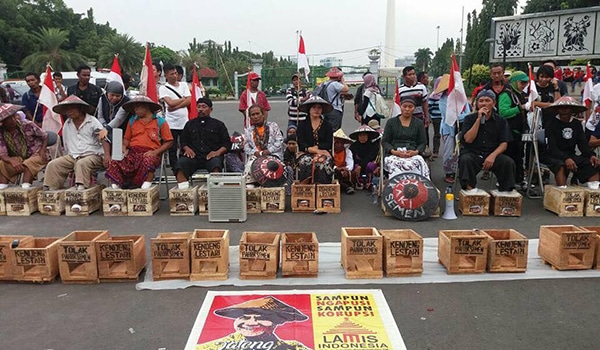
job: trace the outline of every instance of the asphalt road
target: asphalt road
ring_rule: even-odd
[[[593,279],[572,279],[401,285],[383,285],[374,280],[372,285],[345,285],[340,288],[375,288],[383,291],[408,349],[598,349],[600,306],[597,295],[599,280]],[[134,283],[110,283],[95,285],[63,285],[59,281],[45,285],[0,283],[0,349],[36,350],[53,349],[183,349],[207,290],[199,287],[168,291],[136,291]],[[530,238],[537,238],[540,225],[559,224],[598,225],[598,218],[560,218],[542,209],[542,200],[524,200],[522,217],[516,218],[461,218],[452,222],[437,218],[418,223],[406,223],[384,216],[365,191],[360,191],[351,197],[343,194],[341,214],[316,215],[295,213],[249,215],[246,224],[209,224],[206,216],[174,217],[168,216],[168,203],[162,201],[160,210],[151,218],[125,217],[105,218],[98,211],[89,217],[49,217],[36,214],[30,217],[0,217],[0,234],[25,234],[37,236],[63,236],[74,230],[107,229],[114,235],[141,233],[146,235],[149,249],[149,239],[161,232],[188,231],[198,228],[230,229],[232,244],[237,244],[243,231],[315,231],[320,242],[339,242],[340,228],[344,226],[370,226],[380,228],[412,228],[425,237],[436,237],[439,229],[513,228]],[[242,120],[235,102],[217,102],[214,107],[214,116],[226,122],[230,132],[241,130]],[[273,101],[269,119],[285,126],[285,105],[283,101]],[[347,134],[358,126],[350,115],[352,105],[348,104],[343,126]],[[433,181],[443,188],[440,159],[432,163]],[[280,290],[288,287],[264,285],[263,290]],[[210,290],[246,290],[238,287],[219,287]],[[308,285],[300,289],[323,289],[327,287]]]

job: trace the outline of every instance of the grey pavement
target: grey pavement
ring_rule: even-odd
[[[354,285],[350,282],[341,289],[375,288],[383,291],[408,349],[597,349],[600,305],[597,300],[599,280],[591,279],[530,280],[435,284],[393,285],[378,284],[376,279],[371,285]],[[134,283],[106,283],[95,285],[64,285],[58,281],[48,284],[0,283],[0,349],[38,350],[51,349],[183,349],[208,288],[195,287],[182,290],[160,291],[136,291]],[[64,236],[74,230],[107,229],[114,235],[141,233],[147,236],[147,253],[149,257],[149,239],[161,232],[188,231],[198,228],[230,229],[232,244],[237,244],[243,231],[315,231],[320,242],[339,242],[341,226],[370,226],[378,228],[411,228],[425,237],[436,237],[439,229],[513,228],[530,238],[537,238],[540,225],[556,224],[599,225],[598,218],[561,218],[542,209],[542,200],[524,199],[522,216],[518,218],[482,217],[460,217],[452,221],[435,218],[419,223],[404,222],[385,216],[366,191],[358,191],[354,196],[342,195],[342,214],[318,215],[288,212],[281,214],[249,214],[246,223],[209,223],[207,216],[171,217],[168,213],[168,203],[162,200],[160,210],[152,217],[103,217],[100,211],[88,217],[47,217],[37,213],[29,217],[0,217],[0,234],[24,234],[38,236]],[[216,102],[214,108],[214,116],[224,121],[231,132],[241,131],[242,119],[235,102]],[[286,111],[284,101],[273,101],[269,119],[286,128]],[[433,180],[440,188],[444,188],[440,159],[431,163]],[[343,126],[347,134],[358,126],[351,115],[352,106],[347,103]],[[249,290],[257,287],[218,287],[210,290]],[[267,280],[260,290],[284,290],[289,288],[269,285]],[[324,286],[307,286],[299,289],[328,289]]]

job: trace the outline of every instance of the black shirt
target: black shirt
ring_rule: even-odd
[[[307,151],[307,148],[317,145],[314,138],[312,126],[310,118],[299,122],[297,130],[297,135],[299,150],[305,152]],[[333,142],[333,131],[331,125],[321,118],[322,122],[318,134],[318,149],[325,150],[332,152]]]
[[[85,90],[80,90],[78,82],[77,84],[67,87],[67,96],[74,95],[96,108],[99,102],[99,100],[103,94],[102,90],[97,86],[93,84],[89,83]]]
[[[512,141],[512,134],[507,122],[504,118],[502,118],[494,111],[489,119],[479,126],[478,134],[472,143],[467,143],[464,139],[464,134],[470,130],[477,119],[477,113],[472,113],[466,116],[462,124],[461,133],[461,141],[464,151],[478,154],[485,158],[495,150],[501,143]]]
[[[545,132],[545,134],[547,141],[547,150],[543,150],[545,154],[553,158],[559,159],[563,161],[576,155],[576,148],[578,148],[582,156],[588,158],[594,155],[590,148],[586,138],[584,132],[581,122],[573,117],[569,122],[564,122],[555,117],[548,121]]]
[[[183,129],[180,142],[182,148],[185,146],[190,147],[196,154],[196,158],[205,159],[209,152],[215,151],[224,146],[229,151],[231,148],[231,140],[227,129],[224,123],[209,116],[210,117],[199,117],[191,120],[186,123]]]

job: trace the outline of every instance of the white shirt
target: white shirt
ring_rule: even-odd
[[[98,139],[96,130],[100,130],[104,129],[101,123],[94,117],[87,114],[84,120],[78,130],[70,117],[65,122],[63,128],[63,137],[65,149],[69,155],[76,159],[83,156],[94,155],[104,155],[104,150],[101,143]]]
[[[167,110],[165,110],[165,119],[171,129],[179,130],[183,130],[184,127],[188,120],[188,111],[187,107],[181,108],[174,111],[169,111],[167,105]],[[174,92],[167,88],[167,86],[171,87],[173,90],[177,91],[182,98],[191,96],[190,91],[186,83],[180,82],[177,87],[168,83],[160,87],[159,92],[159,98],[162,99],[166,97],[173,99],[178,99],[181,98],[174,93]]]

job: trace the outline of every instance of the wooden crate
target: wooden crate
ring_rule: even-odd
[[[319,245],[315,232],[295,232],[293,233],[283,233],[281,241],[282,249],[282,277],[318,277],[318,271]]]
[[[17,281],[42,283],[45,282],[53,282],[59,274],[59,265],[58,260],[59,242],[63,239],[59,237],[44,237],[42,238],[33,238],[22,244],[13,250],[15,260],[14,273],[14,279]]]
[[[98,263],[95,247],[95,241],[102,240],[109,238],[109,232],[106,230],[98,231],[74,231],[62,239],[59,243],[58,259],[61,279],[63,283],[99,283],[98,268],[97,261]]]
[[[180,189],[176,186],[169,191],[169,197],[170,215],[175,216],[194,216],[198,210],[198,186],[193,187],[185,189]]]
[[[438,256],[439,260],[445,267],[448,274],[473,273],[482,273],[486,270],[489,236],[479,230],[440,230],[438,238]]]
[[[127,190],[120,189],[106,188],[102,190],[102,207],[104,216],[128,216],[127,197]],[[112,211],[110,209],[112,205],[120,205],[120,210]]]
[[[550,264],[557,270],[573,270],[590,269],[593,265],[596,247],[596,232],[571,225],[558,225],[554,226],[540,226],[538,254],[544,262]]]
[[[0,280],[14,280],[15,257],[13,253],[12,254],[13,249],[25,244],[33,239],[33,236],[19,235],[0,235]]]
[[[243,232],[239,246],[240,270],[240,279],[275,279],[277,276],[277,272],[279,264],[280,234],[273,232]]]
[[[316,185],[312,184],[300,184],[297,180],[292,184],[291,191],[291,206],[292,212],[313,212],[316,208]]]
[[[78,190],[73,187],[65,191],[65,212],[66,216],[88,216],[102,207],[101,199],[102,185],[95,185],[87,189]],[[78,204],[82,206],[81,211],[77,212],[72,210],[71,208],[73,204]]]
[[[581,226],[581,228],[587,230],[592,231],[596,233],[596,251],[595,249],[593,268],[597,270],[600,270],[600,226]]]
[[[191,268],[190,281],[209,280],[225,280],[228,278],[229,266],[229,249],[230,235],[229,230],[204,230],[196,229],[193,233],[190,246],[191,256]]]
[[[261,189],[259,188],[247,188],[246,191],[246,201],[247,213],[249,214],[253,214],[260,213],[261,211]]]
[[[48,191],[39,191],[37,195],[38,197],[38,207],[40,214],[52,216],[60,216],[65,210],[65,190],[56,190]]]
[[[522,195],[518,191],[513,191],[509,193],[502,193],[497,190],[493,190],[489,192],[491,196],[490,201],[490,205],[491,213],[495,216],[500,216],[517,217],[521,216],[522,199],[523,199]]]
[[[269,188],[261,188],[261,211],[264,213],[281,213],[285,212],[285,198],[286,200],[285,191],[285,187],[273,187]]]
[[[525,272],[527,269],[528,255],[528,240],[524,235],[513,229],[485,229],[481,230],[489,236],[489,243],[487,265],[487,272]]]
[[[9,216],[29,216],[38,210],[38,201],[37,194],[41,189],[41,187],[31,187],[27,189],[24,189],[20,187],[10,187],[4,190],[4,199],[6,207],[6,214]]]
[[[596,217],[600,217],[600,190],[585,189],[585,208],[584,212],[585,216]]]
[[[383,247],[384,257],[383,265],[386,276],[391,277],[418,276],[422,275],[423,269],[423,238],[417,233],[410,229],[396,229],[392,230],[378,230],[383,238]]]
[[[208,215],[208,188],[206,184],[204,184],[198,188],[198,204],[199,214],[202,215]]]
[[[153,280],[182,279],[189,279],[190,275],[190,241],[192,237],[192,232],[176,232],[172,233],[159,233],[157,237],[151,239],[152,267]]]
[[[6,216],[6,207],[4,197],[4,190],[0,190],[0,216]]]
[[[341,213],[340,187],[339,183],[336,179],[333,184],[316,184],[316,210],[331,213]]]
[[[159,187],[156,185],[154,185],[148,189],[136,189],[128,191],[127,196],[128,216],[152,216],[159,208]]]
[[[122,281],[137,281],[141,272],[145,268],[146,262],[145,235],[126,235],[124,236],[113,236],[106,239],[96,241],[95,244],[96,253],[98,258],[98,269],[99,277],[101,282]]]
[[[383,238],[375,228],[367,227],[341,227],[341,244],[342,264],[347,279],[383,278]]]
[[[572,186],[562,189],[556,186],[546,185],[543,203],[545,209],[555,213],[560,217],[583,217],[585,192],[583,188]]]
[[[459,192],[459,209],[463,216],[489,216],[490,196],[486,191],[480,190],[474,194],[467,193],[464,189]]]

